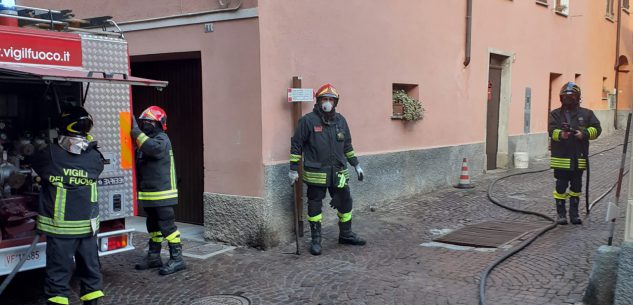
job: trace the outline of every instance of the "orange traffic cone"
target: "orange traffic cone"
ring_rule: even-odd
[[[459,184],[455,186],[456,188],[465,189],[469,189],[474,187],[475,186],[471,185],[468,169],[467,158],[463,158],[462,167],[460,178],[459,180]]]

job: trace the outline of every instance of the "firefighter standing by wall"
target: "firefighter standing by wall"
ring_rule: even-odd
[[[102,279],[98,254],[96,234],[99,228],[99,210],[97,190],[97,180],[104,168],[104,158],[97,149],[97,142],[92,141],[88,133],[93,125],[93,120],[84,108],[74,106],[64,109],[58,123],[60,135],[56,143],[50,145],[33,157],[32,167],[42,180],[42,187],[39,199],[39,214],[37,218],[37,230],[47,236],[45,292],[48,298],[46,304],[68,304],[68,298],[70,294],[69,283],[72,276],[73,264],[76,264],[76,274],[80,281],[80,298],[85,304],[96,305],[99,298],[103,296],[102,287]]]
[[[135,140],[137,146],[136,169],[138,192],[138,201],[143,207],[147,214],[146,225],[150,236],[148,253],[144,261],[136,265],[135,269],[142,270],[153,268],[160,268],[159,274],[166,275],[185,269],[186,265],[182,257],[182,245],[180,239],[180,233],[175,224],[175,215],[173,207],[178,203],[178,194],[174,158],[170,140],[166,133],[167,127],[166,123],[167,117],[164,110],[156,106],[150,106],[139,116],[140,128],[134,118],[133,121],[132,136]],[[162,240],[166,240],[169,246],[170,260],[163,266],[160,255]]]
[[[339,95],[334,87],[328,83],[317,89],[316,96],[317,101],[312,112],[302,117],[291,141],[290,169],[289,176],[292,184],[298,180],[298,163],[303,155],[304,163],[303,181],[308,185],[307,193],[308,201],[308,219],[310,226],[312,239],[310,253],[318,256],[321,252],[321,236],[322,202],[328,190],[332,198],[331,205],[338,210],[339,224],[339,244],[364,245],[366,241],[357,236],[351,229],[352,221],[352,200],[348,183],[349,173],[346,164],[348,162],[355,167],[359,182],[363,180],[363,171],[355,155],[350,132],[345,118],[334,110],[339,100]]]
[[[551,140],[551,167],[554,171],[554,175],[556,179],[556,186],[553,194],[556,201],[556,207],[558,216],[557,224],[567,225],[566,210],[566,199],[569,198],[569,216],[572,224],[581,224],[582,222],[579,217],[578,210],[582,186],[582,173],[588,167],[589,149],[589,140],[594,140],[599,136],[602,130],[599,121],[591,110],[580,107],[581,90],[579,86],[572,82],[568,82],[561,88],[560,95],[561,107],[551,111],[549,118],[549,133]],[[569,192],[566,191],[569,185]]]

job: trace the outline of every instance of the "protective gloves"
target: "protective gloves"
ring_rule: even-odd
[[[289,180],[290,178],[291,185],[295,185],[293,184],[298,181],[299,175],[297,171],[291,170],[290,170],[288,174]]]
[[[362,168],[361,168],[359,164],[355,166],[356,173],[358,178],[358,181],[363,181],[364,177],[364,173]]]

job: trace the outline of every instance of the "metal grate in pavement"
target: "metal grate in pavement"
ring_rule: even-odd
[[[198,299],[194,300],[190,305],[249,305],[251,304],[250,300],[244,297],[235,295],[217,295],[213,296],[205,297]]]
[[[440,237],[433,239],[433,241],[465,246],[480,247],[488,247],[492,248],[500,246],[515,240],[526,234],[546,226],[550,223],[540,222],[527,223],[519,222],[489,221],[482,223],[473,225],[469,225]]]

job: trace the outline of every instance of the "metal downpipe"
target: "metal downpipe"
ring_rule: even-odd
[[[471,54],[472,32],[472,4],[473,4],[472,0],[467,0],[466,24],[466,30],[465,53],[465,58],[464,63],[463,63],[465,67],[469,65],[471,58]]]

